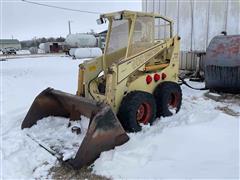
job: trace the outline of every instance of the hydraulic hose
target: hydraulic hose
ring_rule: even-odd
[[[179,79],[180,79],[182,83],[180,85],[184,84],[185,85],[190,88],[196,90],[207,90],[210,89],[206,87],[202,88],[197,88],[193,87],[187,83],[184,79],[185,78],[181,78],[179,75]]]
[[[90,86],[91,82],[97,78],[101,72],[99,72],[96,77],[95,77],[89,81],[88,86],[88,92],[91,96],[94,100],[94,97],[91,92],[90,90]]]

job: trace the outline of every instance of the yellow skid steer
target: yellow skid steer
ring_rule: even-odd
[[[68,118],[70,122],[77,120],[82,116],[88,117],[90,120],[86,134],[75,156],[67,162],[77,169],[91,164],[97,159],[102,152],[112,149],[116,146],[124,144],[129,138],[126,132],[136,132],[141,130],[142,124],[152,124],[157,117],[162,116],[169,116],[179,111],[181,105],[182,95],[181,89],[178,84],[179,52],[179,47],[180,37],[172,35],[173,22],[168,18],[157,14],[129,11],[120,11],[101,15],[97,21],[99,25],[108,21],[108,29],[105,48],[103,55],[99,57],[86,61],[79,65],[78,89],[76,95],[70,94],[49,88],[40,93],[35,99],[22,124],[22,129],[26,128],[30,128],[38,123],[38,121],[49,116]],[[157,32],[155,34],[155,28],[159,28]],[[157,38],[154,36],[158,34]]]

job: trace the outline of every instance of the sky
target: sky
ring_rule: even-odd
[[[97,32],[107,29],[106,25],[97,25],[96,20],[100,16],[97,14],[90,14],[63,10],[46,7],[27,3],[20,0],[0,0],[1,26],[1,39],[10,39],[12,38],[22,40],[28,40],[33,38],[46,37],[60,37],[58,36],[66,37],[68,33],[68,21],[71,20],[71,29],[72,33],[81,33],[88,32],[92,29]],[[38,0],[28,0],[31,1],[51,5],[74,9],[98,12],[102,13],[123,10],[132,10],[141,11],[142,7],[141,0],[82,0]]]

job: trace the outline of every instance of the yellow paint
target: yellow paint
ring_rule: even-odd
[[[170,64],[161,64],[159,65],[155,65],[147,66],[143,69],[146,71],[153,71],[165,68]]]
[[[97,68],[94,64],[93,66],[89,66],[88,69],[90,72],[95,71],[96,71]]]
[[[89,61],[86,61],[79,66],[83,70],[79,70],[78,90],[78,94],[90,99],[93,99],[100,102],[104,102],[110,105],[116,114],[124,96],[129,92],[137,90],[152,93],[159,84],[165,81],[178,82],[179,56],[179,46],[180,42],[178,36],[172,36],[172,30],[173,22],[168,18],[157,14],[128,11],[121,11],[102,15],[100,16],[109,20],[108,32],[106,41],[105,50],[109,47],[109,43],[111,38],[112,26],[113,17],[117,14],[121,13],[123,18],[130,21],[129,26],[128,46],[117,50],[110,54],[103,53],[103,56],[95,58]],[[136,18],[142,16],[152,17],[153,24],[155,22],[153,18],[159,18],[166,21],[170,24],[170,38],[166,39],[157,39],[149,48],[149,44],[142,47],[142,51],[138,52],[137,54],[131,55],[132,49],[131,43],[136,20]],[[146,76],[149,75],[153,77],[156,72],[162,77],[162,73],[166,73],[167,77],[156,82],[154,80],[149,84],[146,83]],[[105,84],[105,92],[100,93],[98,88],[99,84]],[[104,71],[104,75],[99,78],[99,73]]]

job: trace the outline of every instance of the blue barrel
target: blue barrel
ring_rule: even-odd
[[[206,52],[205,65],[205,79],[206,87],[212,91],[232,93],[240,93],[240,35],[231,35],[227,36],[221,35],[222,36],[217,36],[212,39],[208,47]]]

